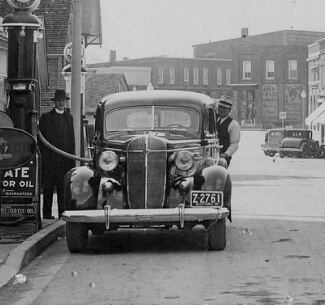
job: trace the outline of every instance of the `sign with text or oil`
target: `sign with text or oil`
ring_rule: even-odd
[[[17,168],[6,171],[3,173],[1,181],[1,195],[4,199],[7,197],[16,197],[31,198],[35,196],[36,190],[36,162],[32,161],[30,163],[22,167]]]
[[[0,130],[0,171],[5,170],[9,170],[21,167],[27,164],[33,159],[36,154],[37,149],[37,145],[35,140],[32,135],[23,130],[19,129],[12,128],[6,127],[2,127]]]

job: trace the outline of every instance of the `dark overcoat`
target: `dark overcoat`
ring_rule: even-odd
[[[75,154],[75,141],[73,123],[73,116],[65,112],[59,115],[54,109],[49,112],[45,113],[40,117],[39,128],[44,138],[51,144],[57,148],[71,154]],[[39,140],[39,145],[41,153],[42,163],[42,187],[49,187],[57,184],[57,182],[64,178],[65,173],[72,168],[75,167],[75,162],[73,159],[67,158],[55,152],[46,146]]]

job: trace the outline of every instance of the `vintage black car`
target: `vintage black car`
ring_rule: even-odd
[[[226,245],[226,219],[231,220],[231,179],[223,159],[219,159],[219,143],[216,130],[216,117],[214,109],[214,103],[210,97],[195,92],[150,90],[118,93],[104,97],[98,106],[96,114],[95,131],[93,142],[93,162],[87,166],[76,167],[67,173],[65,180],[65,211],[62,216],[66,223],[67,244],[70,252],[81,252],[86,248],[89,230],[94,234],[98,234],[123,227],[137,228],[142,227],[154,227],[190,229],[197,225],[201,225],[208,229],[208,247],[213,250],[223,250]]]
[[[319,145],[319,142],[314,140],[312,137],[312,131],[307,129],[288,129],[286,136],[280,144],[279,149],[279,154],[281,158],[286,157],[296,157],[300,158],[315,157],[323,157],[324,153],[324,147]]]
[[[286,136],[286,129],[284,128],[276,128],[274,129],[270,129],[266,131],[265,136],[265,143],[260,145],[263,151],[266,156],[274,157],[275,154],[278,153],[279,149],[279,145],[281,142]]]

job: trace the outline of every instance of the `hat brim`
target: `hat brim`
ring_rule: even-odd
[[[51,98],[52,102],[53,101],[57,100],[55,98]],[[70,100],[70,98],[68,97],[65,98],[68,100]]]
[[[219,102],[218,104],[218,108],[220,106],[226,108],[232,108],[232,106],[221,102]]]

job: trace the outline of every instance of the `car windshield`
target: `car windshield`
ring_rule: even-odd
[[[107,113],[106,118],[106,131],[135,130],[139,129],[143,130],[166,129],[179,129],[191,132],[197,132],[199,129],[199,114],[192,109],[168,106],[142,106],[140,107],[132,107],[116,109]]]
[[[284,132],[282,131],[271,131],[270,134],[270,136],[278,137],[283,136]]]
[[[287,131],[287,137],[300,138],[308,138],[309,131],[307,130],[289,130],[291,131]]]

